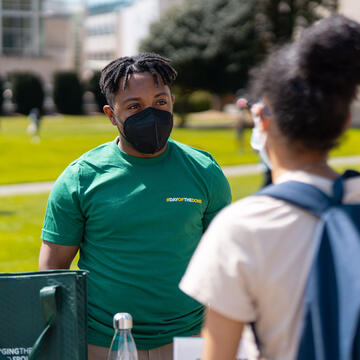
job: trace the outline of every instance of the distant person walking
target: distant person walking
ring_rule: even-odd
[[[32,141],[35,142],[39,142],[40,140],[40,130],[41,114],[39,109],[37,108],[32,108],[29,113],[28,118],[29,116],[30,123],[27,129],[28,133],[32,135]]]
[[[237,118],[235,126],[237,142],[238,142],[239,150],[240,152],[244,152],[246,147],[245,146],[244,135],[244,131],[249,122],[248,119],[250,116],[249,111],[247,107],[247,101],[243,98],[238,98],[235,103],[237,110]]]
[[[274,360],[296,360],[303,317],[303,305],[305,287],[312,263],[318,244],[314,239],[315,230],[320,220],[310,213],[285,201],[262,195],[248,197],[229,206],[217,216],[204,236],[192,259],[180,286],[183,291],[208,306],[203,334],[205,341],[204,360],[233,360],[245,324],[254,323],[262,357]],[[360,24],[340,15],[335,15],[319,22],[305,31],[298,42],[284,47],[270,56],[267,62],[256,71],[253,86],[255,97],[262,99],[252,111],[259,119],[257,130],[257,146],[266,156],[272,167],[273,183],[278,184],[292,180],[311,185],[310,189],[320,190],[331,197],[333,184],[340,175],[328,165],[328,153],[339,141],[351,120],[350,106],[357,93],[357,88],[360,82]],[[345,190],[342,198],[345,203],[360,203],[360,175],[345,181]],[[353,287],[359,287],[359,279],[353,278]],[[339,228],[339,242],[343,232]]]
[[[266,186],[272,183],[271,172],[271,165],[263,151],[262,146],[259,142],[259,116],[253,113],[253,117],[251,121],[253,129],[251,138],[250,143],[254,150],[259,151],[260,159],[263,164],[265,169],[264,173],[264,177],[262,187]],[[240,146],[244,148],[244,130],[249,122],[247,118],[252,116],[251,114],[255,109],[251,109],[253,104],[249,104],[245,98],[237,98],[236,105],[239,110],[239,116],[237,126],[236,128],[237,132],[237,136]]]

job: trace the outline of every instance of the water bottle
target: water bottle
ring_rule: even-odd
[[[127,313],[118,313],[114,315],[113,324],[115,332],[109,351],[107,360],[138,360],[138,356],[134,339],[131,333],[133,323],[131,315]]]

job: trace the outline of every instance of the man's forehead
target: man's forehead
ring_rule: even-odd
[[[130,101],[139,101],[139,100],[151,97],[152,98],[157,98],[163,96],[171,97],[171,91],[168,85],[164,85],[160,75],[157,75],[158,80],[158,84],[154,81],[153,76],[150,72],[143,72],[141,73],[137,73],[129,74],[125,89],[123,87],[123,81],[126,81],[122,77],[119,88],[115,96],[114,101],[119,104],[124,104]]]
[[[146,71],[144,72],[134,73],[130,73],[127,78],[123,77],[120,80],[120,90],[124,90],[124,83],[126,80],[126,85],[125,90],[133,84],[135,85],[141,83],[147,83],[155,86],[156,87],[162,87],[166,86],[163,81],[161,76],[156,72],[153,75],[150,71]],[[154,77],[156,77],[157,81],[155,81]]]

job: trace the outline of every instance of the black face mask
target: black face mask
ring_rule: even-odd
[[[157,109],[152,107],[149,107],[129,117],[123,123],[117,116],[116,118],[123,124],[124,132],[123,136],[135,149],[141,153],[148,154],[152,154],[161,150],[166,144],[173,127],[173,115],[167,111]]]

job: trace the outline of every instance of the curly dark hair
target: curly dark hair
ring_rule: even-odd
[[[128,79],[130,74],[147,72],[151,73],[157,86],[159,83],[158,75],[160,77],[164,85],[171,86],[177,75],[177,73],[174,68],[170,64],[170,60],[157,54],[149,53],[142,53],[135,56],[129,57],[122,57],[115,60],[108,64],[101,72],[100,84],[100,88],[106,99],[110,105],[113,105],[113,101],[114,95],[118,92],[120,85],[120,80],[124,78],[122,89],[126,88]]]
[[[264,97],[268,100],[273,112],[273,116],[282,134],[290,141],[308,149],[327,151],[336,145],[339,138],[343,132],[350,110],[350,106],[356,95],[358,86],[360,82],[360,24],[341,15],[333,15],[306,29],[298,41],[292,44],[287,45],[275,51],[261,67],[252,72],[252,94],[257,97]]]

